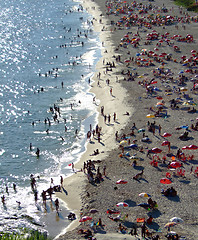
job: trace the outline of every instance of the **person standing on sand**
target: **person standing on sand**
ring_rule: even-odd
[[[108,118],[108,124],[110,124],[111,117],[109,113]]]
[[[116,113],[114,111],[113,119],[115,123],[116,120]]]
[[[116,141],[118,141],[118,131],[116,131],[115,136]]]
[[[141,234],[143,238],[145,238],[146,230],[146,226],[145,221],[141,227]]]
[[[104,165],[103,170],[103,174],[106,178],[106,165]]]
[[[161,135],[161,129],[162,129],[160,124],[158,127],[159,135]]]
[[[57,197],[55,201],[56,212],[58,213],[59,207],[59,201]]]
[[[72,170],[74,173],[74,163],[72,161]]]
[[[110,94],[112,97],[112,88],[110,88]]]

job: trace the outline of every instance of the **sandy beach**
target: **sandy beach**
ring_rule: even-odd
[[[89,229],[96,239],[138,239],[130,234],[132,229],[137,228],[137,236],[141,239],[142,222],[152,216],[152,223],[146,222],[147,239],[159,236],[159,239],[169,239],[165,236],[170,232],[181,239],[198,239],[197,223],[197,175],[196,171],[198,162],[196,121],[197,115],[197,95],[196,84],[198,80],[197,60],[198,54],[197,42],[198,38],[198,26],[195,20],[196,14],[180,8],[171,1],[163,1],[157,0],[153,2],[143,1],[132,2],[125,1],[121,2],[105,3],[99,0],[93,1],[84,1],[83,6],[94,16],[93,21],[94,30],[99,32],[102,48],[102,57],[96,66],[97,70],[91,82],[91,92],[96,95],[92,102],[98,106],[98,117],[99,135],[96,134],[87,140],[87,150],[75,166],[76,173],[64,180],[63,188],[67,190],[68,195],[59,192],[57,196],[66,202],[68,208],[76,214],[76,218],[58,239],[84,239],[84,234],[79,234],[80,229]],[[158,205],[145,207],[137,206],[142,203],[148,204],[148,197],[140,197],[139,193],[147,193]],[[165,196],[161,191],[171,187],[177,191],[176,196]],[[166,224],[174,217],[180,218],[182,222],[170,225],[171,227],[165,228]],[[80,224],[79,220],[84,216],[89,216],[93,219]],[[108,214],[107,209],[116,210],[117,214]],[[117,206],[115,205],[122,202],[127,203],[127,207]],[[89,167],[83,165],[88,161],[94,163]],[[115,184],[120,178],[125,184]],[[90,132],[97,126],[90,126]],[[96,225],[101,218],[102,224]],[[98,148],[99,154],[93,154]],[[124,228],[121,232],[118,224]],[[96,179],[100,174],[102,178]],[[166,184],[168,179],[171,184]]]

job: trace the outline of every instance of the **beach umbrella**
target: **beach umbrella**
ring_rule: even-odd
[[[85,222],[89,220],[92,220],[92,217],[88,216],[86,216],[82,217],[79,221],[80,222]]]
[[[152,114],[149,114],[145,116],[148,118],[154,118],[156,117]]]
[[[165,228],[173,227],[174,226],[178,224],[174,222],[167,222],[169,223],[165,224]]]
[[[153,148],[150,150],[154,153],[161,153],[162,151],[162,150],[156,147],[157,148]]]
[[[123,62],[128,63],[132,61],[129,59],[127,59]]]
[[[158,100],[162,100],[164,98],[162,96],[158,96],[156,97]]]
[[[117,181],[116,180],[116,184],[124,184],[128,183],[128,182],[122,179],[121,179]]]
[[[137,145],[136,144],[132,144],[126,147],[127,148],[137,148]]]
[[[157,105],[163,106],[164,104],[165,103],[159,102],[158,101]]]
[[[120,202],[115,205],[118,207],[128,207],[129,205],[125,202]]]
[[[191,50],[191,53],[196,53],[196,50]]]
[[[139,206],[145,208],[146,210],[150,210],[150,204],[146,203],[141,203],[136,206]]]
[[[162,178],[161,180],[160,178],[160,183],[165,184],[171,184],[172,182],[170,179],[166,178]]]
[[[183,221],[184,220],[178,217],[174,217],[170,219],[170,222],[178,223],[182,223]]]
[[[150,84],[157,84],[157,83],[156,79],[155,81],[151,81]]]
[[[181,163],[177,162],[171,162],[169,166],[169,168],[176,168],[174,169],[181,167],[183,165]]]
[[[107,209],[107,213],[110,214],[120,214],[120,211]]]
[[[149,52],[149,54],[153,54],[154,53],[151,49]]]
[[[118,144],[123,145],[127,145],[129,143],[125,140],[123,140]]]
[[[169,133],[165,133],[161,136],[165,137],[169,137],[173,135]]]
[[[180,91],[185,92],[183,91],[188,91],[188,88],[184,87],[182,87],[181,86]]]
[[[157,57],[159,55],[155,53],[155,54],[152,55],[155,57]]]
[[[164,146],[169,145],[171,143],[168,141],[163,141],[161,145]]]
[[[194,150],[198,149],[198,146],[194,145],[189,145],[188,148],[190,150]]]
[[[93,214],[98,212],[98,210],[96,209],[90,209],[89,213],[93,213]]]
[[[147,193],[143,193],[145,192],[141,193],[138,195],[141,197],[151,197],[151,195]]]
[[[187,106],[185,105],[190,105],[190,103],[188,102],[183,102],[182,105]]]

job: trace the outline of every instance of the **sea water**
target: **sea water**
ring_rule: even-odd
[[[95,65],[100,56],[100,45],[98,34],[93,31],[91,21],[92,17],[84,10],[79,1],[63,0],[5,0],[0,3],[1,10],[0,15],[0,146],[0,195],[5,197],[5,205],[0,204],[0,231],[17,231],[22,227],[47,230],[54,237],[64,227],[68,224],[66,217],[67,212],[61,202],[62,211],[57,219],[54,208],[54,195],[52,202],[47,201],[47,209],[43,209],[41,191],[50,187],[50,179],[53,178],[53,184],[60,185],[60,176],[66,177],[72,172],[70,164],[78,160],[85,148],[86,138],[86,133],[89,129],[89,124],[95,125],[97,115],[95,106],[93,102],[93,96],[89,91],[91,78],[95,69]],[[35,205],[34,195],[30,186],[30,177],[31,173],[36,178],[39,200]],[[50,224],[56,227],[56,231],[50,232]],[[38,147],[41,155],[37,158],[35,153]],[[45,221],[45,216],[52,214],[48,221]],[[54,107],[58,108],[59,112],[54,111]],[[13,188],[14,182],[16,186],[16,192]],[[53,121],[56,114],[58,119]]]

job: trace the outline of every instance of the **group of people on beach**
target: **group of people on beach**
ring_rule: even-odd
[[[190,161],[195,157],[190,154],[188,158],[181,150],[174,155],[172,144],[170,141],[165,141],[167,136],[163,136],[162,131],[165,131],[167,127],[161,119],[167,120],[170,116],[170,112],[177,110],[182,111],[182,104],[184,103],[181,99],[192,101],[192,96],[190,97],[183,88],[186,84],[192,87],[190,93],[196,93],[195,87],[198,82],[197,74],[198,56],[198,51],[194,51],[181,60],[180,53],[182,50],[175,47],[176,43],[190,44],[194,43],[194,37],[190,34],[186,34],[182,36],[171,35],[166,29],[170,26],[178,30],[182,24],[182,30],[186,31],[186,24],[197,23],[197,17],[191,16],[181,8],[180,12],[181,16],[175,16],[173,8],[169,9],[164,5],[161,7],[154,6],[150,3],[148,4],[138,3],[135,1],[131,4],[120,2],[113,3],[111,0],[106,2],[108,16],[115,15],[120,19],[116,24],[110,23],[116,27],[111,32],[124,29],[127,30],[135,26],[138,27],[137,33],[133,34],[129,31],[125,34],[116,50],[117,53],[119,50],[129,52],[129,57],[125,62],[120,58],[116,63],[122,63],[125,69],[120,72],[123,77],[122,81],[133,83],[138,79],[138,83],[143,89],[145,98],[150,99],[156,97],[158,101],[160,100],[159,106],[146,106],[148,113],[148,118],[154,118],[157,120],[153,122],[148,121],[145,125],[148,129],[137,129],[136,126],[131,128],[130,134],[115,132],[115,138],[116,142],[120,143],[119,147],[122,153],[118,156],[123,159],[131,160],[135,159],[133,166],[135,170],[139,167],[146,167],[136,156],[137,152],[131,157],[131,148],[133,152],[137,150],[143,154],[147,153],[144,157],[155,160],[151,166],[162,171],[172,170],[171,165],[172,162],[182,162],[180,169],[184,174],[183,168],[187,167],[183,163]],[[160,239],[160,234],[153,236],[149,231],[149,225],[153,223],[153,218],[151,214],[148,219],[141,225],[141,235],[144,239],[147,236],[153,239]],[[148,143],[151,144],[154,138],[163,139],[165,143],[161,146],[167,146],[167,150],[161,151],[165,155],[160,157],[160,152],[156,154],[153,149],[148,149]],[[88,170],[85,162],[84,165],[84,170],[87,174],[89,182],[92,183],[96,172],[100,173],[91,159],[88,163]],[[171,187],[163,190],[161,193],[165,196],[173,198],[177,196],[178,192],[175,188]],[[188,128],[179,127],[176,131],[182,129],[186,130],[178,140],[184,141],[188,141],[190,132]],[[148,200],[149,208],[154,211],[157,207],[157,202],[149,198]],[[166,172],[167,179],[172,180],[172,176],[184,177],[185,175],[178,175],[176,170],[172,173]],[[100,71],[97,77],[99,80],[97,86],[102,87],[101,79],[105,81],[106,75],[104,71],[104,78]],[[173,64],[177,68],[185,67],[186,71],[179,73],[175,73],[172,68]],[[139,69],[144,67],[151,69],[151,73],[139,74]],[[135,175],[132,179],[139,180],[146,171],[143,170]],[[120,232],[124,233],[128,229],[120,222],[118,228]],[[101,106],[101,115],[104,116],[104,122],[108,121],[108,115],[105,116],[104,107],[106,106]],[[133,57],[129,48],[136,48],[139,52]],[[179,239],[178,234],[173,235],[169,234],[166,239]],[[177,95],[173,102],[167,100],[169,95]],[[193,109],[188,109],[187,114],[193,114],[197,112],[194,106]],[[144,49],[146,41],[148,43],[147,47],[154,45],[154,50]],[[147,39],[142,39],[141,32],[148,32]],[[198,124],[197,122],[191,125],[191,129],[195,131]],[[120,221],[119,218],[108,217],[115,222]],[[170,54],[163,52],[164,47],[170,50]],[[144,17],[146,14],[152,14],[148,17]],[[130,68],[135,67],[134,72]],[[176,133],[174,128],[172,134]],[[138,140],[141,133],[142,137]],[[103,65],[106,63],[103,59]],[[193,172],[193,168],[191,168],[191,173]],[[142,51],[139,50],[142,46]],[[142,101],[140,96],[139,101]],[[161,90],[159,86],[162,86]],[[154,67],[160,65],[159,67]]]

